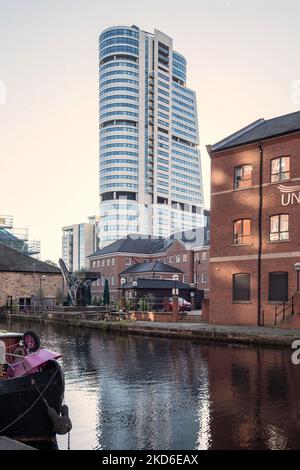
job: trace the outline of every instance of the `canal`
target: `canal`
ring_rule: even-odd
[[[291,351],[287,349],[276,349],[225,344],[199,343],[190,341],[114,334],[101,331],[62,326],[22,323],[15,322],[11,324],[1,322],[0,328],[15,331],[34,329],[40,336],[44,347],[60,352],[63,356],[60,361],[65,372],[66,386],[65,395],[73,425],[71,436],[71,449],[292,449],[300,449],[300,366],[291,364]],[[59,449],[67,449],[67,436],[59,436]]]

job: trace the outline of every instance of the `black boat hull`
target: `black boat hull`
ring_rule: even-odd
[[[50,360],[43,371],[28,375],[23,377],[0,381],[0,435],[6,436],[16,440],[29,443],[38,442],[43,442],[56,443],[56,438],[52,424],[47,412],[47,406],[44,401],[40,396],[40,391],[50,407],[53,407],[59,413],[62,405],[64,394],[64,377],[60,366],[57,361]]]

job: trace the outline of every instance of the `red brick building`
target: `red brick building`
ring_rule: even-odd
[[[103,294],[105,279],[109,281],[110,292],[113,300],[116,301],[121,295],[121,281],[122,273],[133,265],[143,263],[151,263],[157,261],[166,264],[173,268],[173,272],[180,269],[179,276],[180,282],[187,284],[192,284],[199,290],[204,290],[205,297],[208,297],[209,287],[209,280],[208,276],[209,266],[209,247],[207,238],[203,245],[202,236],[198,236],[192,237],[190,233],[183,232],[180,237],[167,239],[155,237],[141,236],[130,235],[114,242],[89,256],[91,271],[101,272],[101,278],[92,287],[92,296],[99,300]],[[172,279],[172,272],[158,272],[154,274],[156,278],[167,279]],[[139,274],[142,279],[148,276],[153,277],[153,273],[148,274],[147,272]]]
[[[260,119],[218,143],[208,148],[211,159],[211,228],[210,267],[210,322],[218,324],[244,324],[251,325],[274,324],[276,306],[285,302],[287,317],[291,311],[291,305],[296,286],[296,275],[294,264],[300,260],[300,112],[268,120]],[[277,309],[277,321],[280,325],[297,323],[297,314],[282,322],[283,306]]]

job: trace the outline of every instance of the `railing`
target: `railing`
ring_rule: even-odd
[[[282,316],[281,320],[279,321],[283,321],[288,315],[294,315],[294,297],[291,297],[290,299],[275,307],[274,324],[276,327],[278,323],[277,317]]]

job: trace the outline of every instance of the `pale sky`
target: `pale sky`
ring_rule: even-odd
[[[42,244],[42,258],[57,261],[61,254],[61,227],[68,224],[85,222],[88,216],[98,213],[99,202],[98,193],[98,36],[103,29],[116,25],[136,25],[150,32],[157,28],[173,38],[175,49],[186,57],[188,62],[187,86],[197,91],[197,97],[205,197],[205,206],[209,207],[210,162],[205,147],[261,117],[269,118],[300,110],[300,102],[300,4],[299,0],[117,0],[113,1],[87,0],[0,0],[0,214],[13,214],[16,228],[29,226],[31,237],[40,239]],[[3,95],[4,83],[6,88],[6,101]]]

